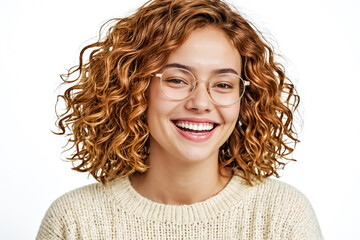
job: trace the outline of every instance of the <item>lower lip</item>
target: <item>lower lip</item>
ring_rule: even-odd
[[[216,127],[212,130],[210,132],[198,133],[197,134],[195,133],[184,131],[179,128],[173,123],[174,126],[178,133],[188,140],[195,142],[203,142],[208,140],[212,136],[214,132],[217,127]]]

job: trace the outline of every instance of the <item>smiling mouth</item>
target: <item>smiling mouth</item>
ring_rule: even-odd
[[[188,132],[194,134],[205,134],[210,132],[215,129],[218,125],[219,124],[208,122],[197,122],[185,121],[177,120],[172,122],[176,125],[176,127],[183,131]]]

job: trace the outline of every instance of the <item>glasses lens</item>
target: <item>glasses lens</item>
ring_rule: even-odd
[[[195,82],[194,76],[188,71],[183,69],[177,68],[171,68],[164,71],[161,78],[161,87],[165,95],[170,98],[176,100],[181,100],[187,98],[191,93],[193,89]]]
[[[234,74],[220,74],[211,79],[210,85],[209,88],[211,97],[217,104],[222,105],[231,105],[235,103],[240,99],[244,92],[244,84],[240,77]]]

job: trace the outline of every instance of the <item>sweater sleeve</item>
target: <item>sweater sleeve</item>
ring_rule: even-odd
[[[65,228],[63,220],[64,218],[63,214],[63,210],[57,200],[49,207],[43,219],[41,224],[37,235],[36,240],[55,239],[53,240],[60,239],[66,239],[65,232]]]
[[[319,224],[316,217],[315,213],[310,203],[306,197],[299,191],[297,195],[294,202],[293,201],[292,209],[289,213],[289,219],[292,223],[292,226],[290,230],[290,239],[295,240],[304,240],[302,239],[311,240],[319,240],[323,239]]]

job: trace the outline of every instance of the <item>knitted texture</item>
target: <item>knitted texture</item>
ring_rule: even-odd
[[[37,240],[44,239],[269,239],[273,240],[282,239],[323,239],[315,214],[310,204],[303,194],[289,185],[273,179],[267,179],[250,187],[239,175],[235,174],[225,188],[216,195],[202,202],[181,206],[156,203],[141,196],[131,185],[129,178],[122,177],[105,184],[97,183],[77,189],[62,196],[53,203],[48,210],[42,222],[37,236]]]

